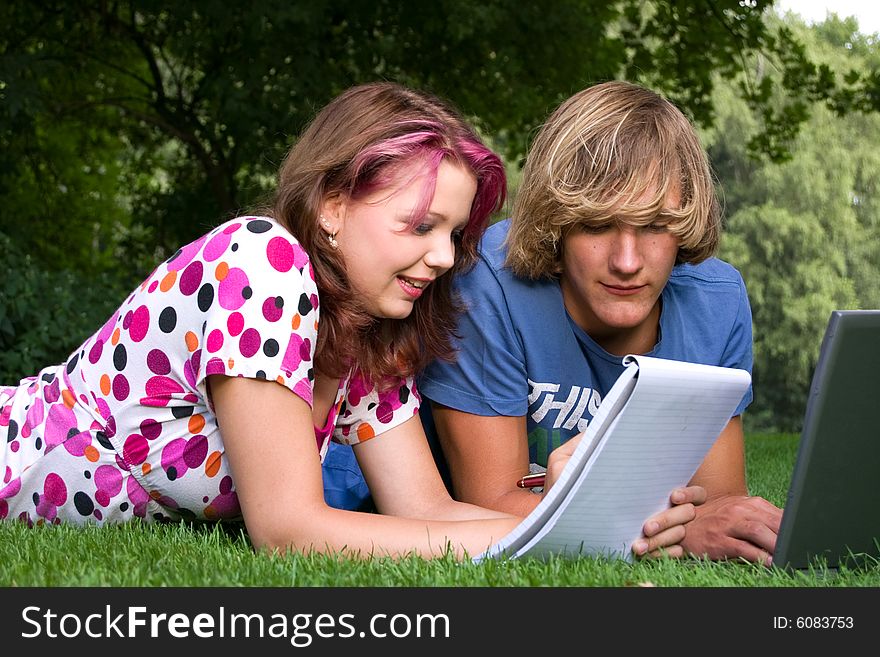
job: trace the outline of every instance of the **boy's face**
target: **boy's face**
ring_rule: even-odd
[[[608,352],[617,355],[649,352],[657,342],[660,311],[660,296],[675,263],[679,247],[679,240],[660,224],[639,227],[617,222],[602,229],[575,228],[565,237],[563,247],[561,285],[565,306],[575,322]],[[670,208],[676,207],[679,201],[676,195],[671,195],[666,205]]]

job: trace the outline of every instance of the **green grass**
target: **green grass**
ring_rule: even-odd
[[[59,526],[29,528],[17,522],[0,522],[0,586],[220,587],[283,586],[320,587],[338,586],[419,587],[618,587],[641,586],[676,587],[880,587],[880,564],[869,569],[789,573],[745,563],[723,563],[692,560],[659,560],[634,563],[606,559],[490,561],[482,564],[459,563],[448,557],[430,561],[419,559],[353,561],[322,555],[298,555],[276,556],[253,552],[241,525],[161,525],[133,524],[100,528]],[[751,494],[762,495],[781,506],[784,502],[797,445],[796,435],[755,435],[747,438],[747,463]]]

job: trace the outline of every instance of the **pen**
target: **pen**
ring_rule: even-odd
[[[519,488],[526,488],[543,487],[545,482],[545,473],[535,473],[524,476],[516,483]]]

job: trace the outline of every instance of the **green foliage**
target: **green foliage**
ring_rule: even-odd
[[[99,328],[116,307],[128,288],[123,289],[121,281],[102,275],[96,277],[65,271],[56,272],[44,270],[34,265],[29,256],[14,256],[8,239],[0,232],[0,251],[6,254],[6,271],[0,278],[0,382],[7,384],[16,383],[23,377],[34,375],[44,366],[64,362],[73,349]]]
[[[840,117],[826,107],[815,107],[801,134],[789,144],[791,157],[783,164],[772,164],[752,159],[747,143],[755,121],[742,102],[728,91],[720,88],[715,100],[719,117],[715,129],[706,133],[709,152],[724,191],[727,220],[721,255],[742,270],[752,303],[755,335],[754,402],[745,417],[750,427],[799,431],[825,325],[832,309],[880,308],[880,219],[877,194],[880,183],[880,162],[874,145],[880,137],[880,116],[853,114]],[[831,20],[813,29],[793,25],[809,56],[823,59],[835,70],[865,70],[877,61],[877,48],[852,31],[853,23]],[[841,39],[853,47],[842,47]]]

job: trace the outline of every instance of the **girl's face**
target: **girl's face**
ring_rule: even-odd
[[[323,215],[335,237],[346,264],[349,280],[370,314],[378,318],[405,319],[412,311],[415,302],[432,282],[453,267],[458,238],[468,222],[477,187],[476,179],[470,171],[445,159],[438,167],[435,191],[426,215],[413,228],[411,218],[423,195],[424,177],[419,175],[399,188],[395,184],[387,189],[379,190],[360,200],[332,199],[325,202]]]

